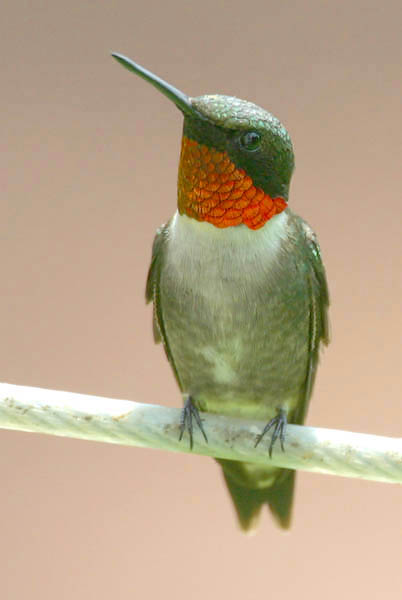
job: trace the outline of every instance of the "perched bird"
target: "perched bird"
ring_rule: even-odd
[[[328,343],[327,307],[328,301],[326,278],[316,237],[311,228],[288,208],[289,185],[294,165],[294,156],[291,140],[284,126],[270,113],[250,102],[222,95],[207,95],[191,98],[124,56],[114,53],[113,57],[124,66],[152,84],[177,105],[185,117],[179,168],[177,210],[171,219],[156,232],[146,289],[146,299],[154,305],[154,334],[156,342],[162,342],[184,399],[181,434],[188,432],[192,444],[194,422],[208,440],[198,411],[268,421],[257,442],[272,428],[269,455],[276,440],[283,446],[287,422],[303,424],[314,381],[321,342]],[[266,466],[219,459],[242,529],[247,530],[254,526],[263,504],[267,504],[279,525],[286,529],[290,523],[295,472],[270,466],[268,452]]]

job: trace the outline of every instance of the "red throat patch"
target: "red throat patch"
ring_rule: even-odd
[[[261,189],[254,186],[253,182],[243,169],[237,168],[231,160],[226,152],[220,152],[183,136],[178,179],[178,209],[180,214],[185,214],[199,221],[206,221],[220,228],[238,225],[242,223],[254,230],[260,228],[270,219],[284,210],[287,204],[284,198],[280,197],[272,198]]]

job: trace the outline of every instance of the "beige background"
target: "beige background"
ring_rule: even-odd
[[[333,342],[323,357],[309,419],[310,424],[397,436],[402,433],[402,326],[401,149],[402,10],[400,1],[368,2],[187,1],[147,2],[116,0],[48,2],[19,1],[3,4],[0,29],[1,59],[0,134],[1,154],[1,381],[175,405],[181,401],[162,349],[152,344],[150,310],[142,299],[154,230],[174,211],[181,114],[150,86],[122,69],[108,55],[111,50],[124,52],[191,95],[219,92],[250,99],[273,111],[287,126],[295,144],[297,168],[291,191],[291,206],[308,220],[319,235],[330,283]],[[218,468],[208,459],[4,431],[0,433],[0,597],[5,599],[172,598],[289,599],[400,598],[401,578],[402,490],[396,486],[308,474],[299,474],[293,528],[287,536],[276,529],[265,510],[258,536],[248,538],[240,534]]]

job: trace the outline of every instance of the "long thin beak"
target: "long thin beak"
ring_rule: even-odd
[[[185,114],[191,114],[200,116],[191,104],[189,97],[185,94],[146,69],[123,55],[116,53],[111,53],[112,57],[116,59],[121,65],[138,75],[142,78],[150,83],[169,99],[174,102],[177,107]]]

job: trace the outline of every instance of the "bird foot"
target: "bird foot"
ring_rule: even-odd
[[[179,441],[181,441],[183,437],[184,432],[188,430],[190,442],[190,449],[194,448],[193,447],[193,417],[207,444],[208,442],[207,436],[203,427],[201,418],[198,410],[194,404],[190,395],[186,395],[186,398],[183,410],[181,415],[180,430]]]
[[[271,419],[264,428],[261,434],[258,435],[256,440],[255,447],[260,443],[262,439],[269,430],[273,428],[273,431],[269,448],[269,453],[270,459],[272,456],[272,452],[275,442],[279,438],[280,443],[282,451],[284,451],[285,430],[287,425],[287,417],[285,409],[278,409],[278,413],[277,416]]]

